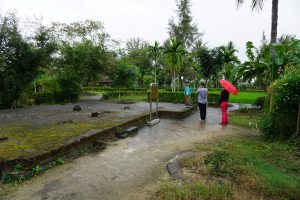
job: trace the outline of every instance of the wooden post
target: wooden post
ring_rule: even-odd
[[[152,87],[150,84],[150,122],[152,119]]]

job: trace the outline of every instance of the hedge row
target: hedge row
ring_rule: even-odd
[[[120,95],[121,96],[132,96],[130,95],[136,96],[147,95],[147,92],[145,91],[112,91],[110,92],[104,92],[103,95],[103,99],[108,100],[106,99],[117,97]]]
[[[134,91],[145,91],[143,92],[149,91],[149,88],[117,88],[98,86],[86,86],[83,88],[87,91],[96,91],[111,92]],[[239,92],[266,92],[262,90],[248,89],[239,89]],[[209,91],[220,91],[223,89],[219,88],[209,88]],[[160,88],[160,90],[165,90],[163,91],[171,92],[171,89],[166,89]],[[198,89],[197,88],[193,88],[194,92]],[[183,89],[180,89],[180,91],[183,91]]]
[[[183,93],[181,92],[159,92],[159,101],[162,102],[179,103],[183,103],[185,102],[185,98]],[[124,92],[118,91],[120,92],[107,92],[103,93],[103,99],[107,99],[117,97],[120,95],[121,96],[128,96],[132,95],[134,96],[143,95],[147,96],[148,101],[150,98],[150,92],[146,92],[128,91],[122,91]],[[208,101],[210,105],[217,105],[218,103],[219,98],[219,94],[209,94],[208,97]],[[196,93],[192,93],[191,98],[193,102],[197,102],[198,101],[198,97]]]
[[[34,97],[35,104],[44,104],[42,103],[51,104],[60,103],[73,102],[77,101],[79,98],[79,93],[74,93],[66,94],[65,91],[55,91],[53,92],[45,92],[34,94],[33,99]]]
[[[183,93],[181,92],[159,92],[159,93],[158,97],[160,102],[180,103],[184,103],[185,101],[185,97]],[[208,101],[209,105],[217,105],[219,100],[219,94],[209,94],[208,97]],[[193,102],[198,102],[198,97],[196,93],[192,93],[191,98]],[[150,92],[148,92],[147,95],[147,99],[150,99]]]
[[[109,87],[93,86],[87,86],[83,88],[85,89],[83,90],[88,91],[95,91],[112,92],[117,92],[134,91],[138,91],[145,92],[150,89],[146,88],[115,88]]]

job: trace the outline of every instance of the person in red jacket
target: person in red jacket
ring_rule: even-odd
[[[229,124],[228,123],[228,118],[227,111],[229,96],[229,92],[225,89],[224,88],[221,92],[220,98],[219,100],[219,104],[221,108],[222,114],[222,120],[220,124],[223,125]]]

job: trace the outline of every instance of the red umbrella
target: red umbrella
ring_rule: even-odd
[[[235,95],[239,94],[238,93],[237,89],[232,85],[233,84],[225,80],[219,80],[220,84],[229,92]]]

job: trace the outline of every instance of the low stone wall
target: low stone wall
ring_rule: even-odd
[[[62,146],[60,148],[54,149],[46,153],[33,157],[25,159],[21,158],[13,160],[5,160],[0,158],[0,179],[3,172],[7,172],[12,171],[17,164],[22,164],[25,171],[31,170],[33,166],[39,165],[41,166],[53,161],[63,156],[70,155],[69,158],[72,158],[72,152],[78,150],[76,149],[85,148],[93,145],[96,141],[107,142],[115,138],[115,135],[125,129],[131,126],[136,126],[140,127],[145,125],[149,120],[149,114],[144,114],[133,118],[125,122],[112,127],[105,128],[101,130],[92,130],[68,141]],[[161,118],[182,119],[192,114],[197,110],[197,106],[188,107],[182,111],[159,110],[159,117]],[[153,112],[153,116],[155,116],[155,112]]]

